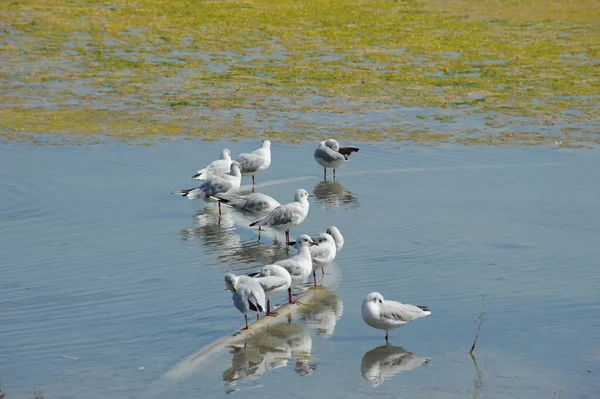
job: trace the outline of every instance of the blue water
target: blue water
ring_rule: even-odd
[[[286,256],[280,235],[258,237],[247,225],[252,219],[227,210],[220,221],[213,205],[169,195],[172,190],[194,186],[190,176],[228,147],[236,154],[257,148],[258,141],[208,142],[197,140],[162,143],[147,147],[118,144],[91,146],[37,147],[16,144],[0,147],[0,380],[8,398],[26,398],[41,390],[47,398],[177,398],[220,397],[229,392],[257,398],[279,395],[290,397],[444,397],[549,398],[559,393],[566,398],[597,398],[600,394],[600,321],[600,272],[600,158],[597,150],[505,147],[432,147],[365,144],[337,174],[337,182],[322,183],[322,171],[312,158],[313,146],[273,145],[271,168],[257,177],[258,190],[288,203],[298,187],[315,193],[307,221],[291,235],[317,233],[335,224],[345,236],[346,245],[335,261],[340,273],[317,307],[303,309],[274,329],[280,333],[250,338],[245,348],[218,350],[184,377],[169,377],[181,361],[217,339],[236,331],[244,323],[223,283],[224,273],[256,270],[261,265]],[[433,315],[391,332],[392,347],[370,352],[384,344],[383,332],[369,327],[361,321],[360,306],[367,293],[378,290],[385,298],[430,306]],[[476,351],[481,386],[475,390],[476,370],[468,352],[477,328],[474,323],[484,291],[487,312]],[[375,383],[367,379],[380,371],[389,373]]]

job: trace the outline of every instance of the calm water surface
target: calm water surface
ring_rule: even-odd
[[[30,397],[38,389],[49,398],[218,398],[228,393],[259,398],[275,394],[293,398],[318,397],[441,397],[550,398],[558,388],[564,398],[597,398],[600,394],[600,279],[598,269],[600,254],[600,160],[597,150],[534,148],[491,148],[364,145],[339,172],[337,182],[322,182],[322,171],[312,158],[313,146],[273,145],[272,168],[258,177],[259,190],[283,202],[291,201],[295,190],[302,187],[315,194],[307,221],[291,235],[318,233],[333,223],[347,238],[327,288],[319,291],[317,305],[301,308],[292,318],[217,352],[184,373],[177,373],[182,361],[215,340],[234,332],[244,323],[222,283],[226,271],[241,273],[285,256],[282,234],[258,236],[247,225],[252,218],[228,210],[219,221],[214,206],[169,195],[172,190],[192,187],[191,173],[216,157],[225,145],[236,154],[258,147],[257,141],[225,142],[184,141],[144,147],[113,144],[98,146],[34,147],[9,144],[0,149],[0,379],[9,399]],[[384,333],[364,325],[360,313],[361,302],[370,291],[380,291],[386,298],[430,306],[433,315],[391,332],[392,347],[382,347]],[[476,353],[480,379],[468,352],[477,327],[473,322],[486,292],[487,314]]]

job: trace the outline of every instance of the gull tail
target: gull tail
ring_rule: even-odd
[[[217,196],[213,196],[210,198],[214,198],[212,199],[222,202],[223,204],[227,204],[231,201],[230,200],[222,197]]]
[[[187,196],[193,189],[184,189],[182,190],[177,190],[170,193],[173,194],[177,194],[182,196],[183,197]]]
[[[431,313],[430,309],[426,306],[420,305],[416,305],[417,307],[427,313],[427,314],[431,314]]]
[[[338,152],[343,155],[345,156],[346,161],[353,152],[358,152],[359,150],[359,148],[352,146],[348,146],[346,147],[340,147]]]
[[[254,272],[246,275],[249,277],[255,277],[259,275],[261,273],[259,272]]]
[[[251,227],[257,225],[261,226],[260,223],[261,222],[267,218],[269,216],[266,216],[253,222],[248,225],[251,226]]]

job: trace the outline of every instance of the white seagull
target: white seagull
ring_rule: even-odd
[[[377,329],[382,329],[386,331],[385,341],[388,342],[388,338],[389,330],[399,327],[406,324],[415,319],[424,317],[432,314],[427,306],[418,306],[392,301],[386,301],[380,293],[376,292],[368,294],[362,305],[362,316],[364,321],[370,326]]]
[[[285,230],[286,243],[290,243],[289,236],[289,231],[298,226],[305,220],[309,210],[309,205],[308,198],[313,196],[303,189],[300,189],[295,192],[294,202],[278,206],[266,216],[251,223],[250,226],[263,226],[272,227],[278,230]]]
[[[248,321],[247,314],[252,311],[257,312],[257,320],[259,317],[261,312],[265,310],[265,293],[259,282],[252,278],[247,276],[237,276],[232,273],[227,273],[225,276],[225,282],[228,289],[233,292],[233,300],[234,304],[239,311],[244,314],[246,324],[245,329],[248,329]]]
[[[192,176],[192,179],[203,181],[210,180],[214,174],[225,174],[229,172],[232,162],[231,155],[231,151],[226,148],[222,150],[220,159],[214,161],[204,168],[199,170],[198,170],[196,174]]]
[[[201,184],[199,187],[190,189],[178,190],[171,193],[174,194],[178,194],[191,200],[197,199],[201,199],[206,201],[210,200],[214,200],[216,195],[236,192],[239,188],[241,183],[241,175],[239,165],[235,162],[233,162],[229,173],[225,174],[213,175],[211,179]],[[220,202],[219,203],[219,214],[221,213]]]
[[[330,235],[331,235],[335,242],[337,252],[341,251],[344,245],[344,238],[338,228],[334,226],[331,226],[327,228],[326,233]]]
[[[291,286],[288,289],[288,300],[291,305],[299,302],[292,300],[292,288],[305,282],[307,278],[311,273],[312,269],[312,264],[310,251],[309,247],[317,245],[308,235],[303,234],[299,236],[295,244],[298,253],[291,257],[275,262],[276,265],[279,265],[286,269],[291,276],[292,280]]]
[[[277,312],[271,312],[270,303],[270,297],[282,294],[290,288],[292,282],[292,278],[289,272],[281,266],[276,264],[273,264],[262,267],[258,275],[255,279],[260,284],[264,291],[267,301],[266,316],[276,316]]]
[[[268,140],[262,140],[262,147],[250,153],[243,153],[239,155],[237,161],[240,165],[241,172],[243,176],[252,176],[253,188],[255,184],[255,176],[261,173],[269,167],[271,162],[271,150],[270,152],[271,142]]]
[[[268,195],[260,193],[251,193],[251,194],[242,196],[234,194],[229,196],[217,196],[216,198],[224,204],[226,205],[244,212],[250,213],[261,214],[269,213],[282,204],[280,203]]]
[[[324,276],[324,267],[335,259],[337,251],[335,242],[332,236],[327,233],[319,233],[314,240],[319,245],[310,248],[312,263],[312,271],[314,284],[315,288],[317,285],[316,274],[316,270],[321,269]]]
[[[322,141],[314,152],[314,157],[318,164],[324,167],[324,177],[326,180],[326,169],[333,169],[333,177],[335,180],[335,170],[345,163],[353,152],[358,152],[359,148],[351,146],[344,147],[340,147],[339,143],[334,139],[327,139],[329,140]]]

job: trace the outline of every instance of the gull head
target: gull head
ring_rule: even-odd
[[[236,293],[236,289],[237,277],[232,273],[227,273],[225,276],[225,282],[227,289],[234,293]]]
[[[221,159],[226,160],[231,160],[231,156],[232,154],[230,150],[226,148],[225,147],[222,151],[221,155]]]
[[[380,305],[381,305],[384,299],[382,295],[380,293],[376,292],[371,292],[373,293],[368,294],[365,300],[367,302],[372,302],[379,306]]]
[[[302,234],[297,238],[296,243],[295,245],[297,249],[299,249],[303,247],[308,247],[316,245],[320,245],[319,244],[313,241],[308,235],[304,234]]]
[[[271,143],[270,140],[266,139],[262,141],[262,148],[269,148],[271,147]]]
[[[335,242],[333,238],[330,234],[326,233],[319,233],[315,238],[313,241],[320,245],[323,244],[328,243],[332,243],[330,244],[335,245]]]
[[[329,139],[325,141],[325,146],[326,146],[337,152],[339,151],[339,143],[334,139]]]
[[[230,169],[230,174],[234,176],[241,175],[241,171],[240,166],[238,162],[235,161],[231,163]]]
[[[327,228],[326,233],[332,236],[336,244],[337,250],[341,250],[344,244],[344,239],[341,233],[338,228],[334,226],[331,226]]]
[[[298,189],[295,194],[295,196],[294,198],[296,202],[301,202],[299,201],[307,200],[308,197],[313,197],[313,194],[309,194],[305,189]]]

